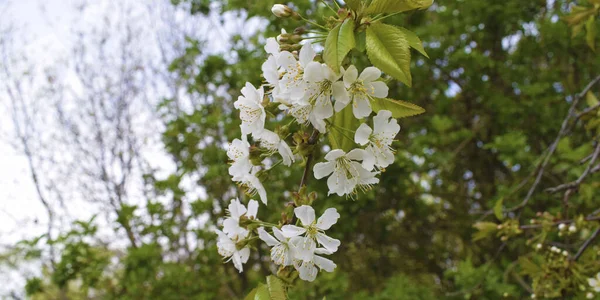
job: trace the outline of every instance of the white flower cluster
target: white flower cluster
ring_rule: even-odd
[[[270,55],[261,67],[266,84],[258,89],[248,82],[242,90],[242,94],[233,105],[240,111],[242,138],[234,140],[229,147],[228,156],[233,162],[229,170],[233,180],[248,188],[250,194],[258,193],[262,201],[267,204],[267,193],[255,174],[263,167],[253,165],[250,159],[250,146],[247,136],[249,135],[258,142],[261,148],[271,154],[278,153],[286,166],[290,166],[295,160],[293,152],[286,142],[276,133],[264,128],[267,114],[265,107],[270,101],[265,95],[265,86],[273,102],[278,103],[281,110],[294,117],[299,124],[309,124],[324,135],[327,131],[327,120],[351,103],[354,116],[358,119],[364,119],[372,114],[371,102],[373,98],[387,98],[388,88],[384,82],[378,80],[381,76],[381,71],[374,67],[367,67],[360,74],[355,66],[351,66],[346,70],[342,68],[336,72],[324,64],[314,61],[317,54],[310,43],[304,44],[296,55],[288,51],[282,51],[276,38],[269,38],[264,49]],[[357,188],[366,189],[380,181],[375,176],[394,161],[394,152],[391,145],[400,128],[390,111],[381,110],[373,118],[373,127],[364,122],[355,132],[354,142],[365,149],[355,149],[347,153],[339,149],[334,149],[324,157],[327,161],[314,165],[314,174],[317,179],[329,176],[328,180],[329,194],[348,195],[354,194]]]
[[[302,280],[313,281],[318,273],[319,269],[332,273],[336,266],[334,262],[320,255],[330,255],[337,251],[340,244],[339,240],[329,237],[324,233],[341,217],[335,208],[328,208],[319,219],[315,221],[315,212],[312,207],[305,205],[295,208],[294,213],[303,226],[285,225],[280,229],[276,227],[272,227],[273,236],[262,227],[257,229],[258,237],[271,248],[271,257],[274,263],[281,266],[294,266]],[[258,202],[250,200],[247,208],[237,199],[232,199],[228,207],[229,216],[223,221],[223,230],[215,230],[218,235],[217,246],[219,254],[229,261],[232,261],[235,267],[239,272],[243,272],[243,264],[248,261],[250,254],[248,243],[251,233],[246,227],[240,223],[244,218],[251,221],[257,221]]]
[[[281,266],[293,266],[298,271],[300,279],[312,282],[318,273],[319,269],[332,273],[336,266],[334,262],[319,255],[330,255],[337,251],[341,241],[328,236],[323,232],[335,224],[340,216],[335,208],[328,208],[319,219],[315,221],[315,212],[313,208],[305,205],[299,207],[295,208],[294,213],[301,223],[302,227],[291,225],[285,225],[280,229],[273,227],[273,231],[274,237],[270,234],[262,227],[258,229],[259,238],[271,247],[271,257],[274,263]]]
[[[249,259],[250,249],[247,245],[239,245],[239,243],[243,243],[250,233],[246,228],[240,226],[240,221],[242,217],[250,219],[255,219],[257,214],[258,206],[258,202],[251,200],[248,205],[248,209],[237,199],[232,199],[228,207],[228,211],[230,215],[223,223],[223,231],[217,230],[218,238],[217,245],[219,254],[230,261],[231,260],[240,273],[243,271],[243,265]]]
[[[242,136],[228,145],[227,154],[231,162],[229,173],[234,181],[245,187],[250,195],[257,196],[267,205],[267,192],[257,176],[267,168],[263,158],[279,153],[282,165],[291,166],[296,160],[294,153],[286,142],[287,130],[272,131],[265,128],[268,115],[287,114],[302,126],[310,126],[321,134],[327,134],[328,129],[335,127],[327,120],[351,104],[352,115],[362,123],[356,130],[342,129],[354,132],[353,142],[361,147],[346,152],[341,149],[333,149],[325,155],[325,161],[314,165],[313,172],[316,179],[327,177],[329,194],[352,195],[359,189],[366,190],[379,182],[377,175],[394,162],[394,152],[391,145],[400,128],[390,111],[380,109],[372,119],[372,124],[369,118],[373,113],[372,102],[376,98],[385,98],[388,94],[388,86],[380,79],[382,72],[374,67],[368,67],[360,72],[353,64],[346,69],[333,70],[325,64],[315,61],[316,52],[310,43],[305,43],[302,47],[282,46],[277,42],[291,36],[283,31],[282,38],[269,38],[264,48],[268,56],[261,69],[266,82],[258,88],[247,82],[234,106],[239,112]],[[316,219],[314,209],[306,204],[296,207],[293,212],[302,226],[285,225],[280,228],[256,219],[258,203],[251,199],[247,209],[237,200],[232,200],[229,206],[229,217],[223,222],[223,231],[217,230],[219,254],[232,261],[240,273],[250,254],[249,242],[257,237],[271,247],[271,260],[280,267],[294,267],[302,280],[314,281],[320,269],[331,273],[337,267],[334,262],[324,257],[337,251],[341,241],[325,235],[325,231],[335,224],[340,216],[336,209],[328,207],[320,218]],[[274,7],[274,13],[283,16],[291,14],[283,7]],[[282,49],[300,49],[291,52]],[[249,139],[255,144],[251,146]]]

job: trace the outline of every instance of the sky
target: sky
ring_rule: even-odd
[[[124,2],[139,10],[139,26],[145,27],[144,35],[138,37],[147,53],[139,55],[153,55],[161,42],[154,33],[161,32],[169,45],[175,41],[168,30],[163,31],[160,21],[177,23],[178,34],[183,35],[202,35],[211,43],[204,49],[211,54],[225,53],[228,48],[228,37],[237,32],[244,36],[251,36],[261,25],[261,20],[255,19],[247,22],[235,15],[214,15],[200,19],[179,13],[168,15],[166,20],[143,9],[151,6],[166,4],[170,8],[169,0],[124,0],[117,2],[110,0],[87,0],[94,7],[82,14],[75,8],[86,0],[0,0],[0,32],[10,24],[16,29],[14,49],[26,59],[37,73],[49,67],[58,68],[65,73],[65,82],[76,92],[81,92],[81,85],[70,77],[68,64],[62,68],[61,64],[69,61],[69,55],[75,45],[74,31],[82,26],[103,22],[106,15],[116,18],[112,12],[113,6]],[[47,216],[44,207],[39,200],[31,176],[27,159],[15,148],[14,127],[8,110],[10,102],[0,87],[0,251],[20,240],[39,236],[46,231]],[[39,274],[39,266],[35,264],[22,265],[18,273],[5,273],[0,266],[0,281],[8,283],[0,286],[0,299],[9,289],[21,290],[27,276]],[[163,151],[160,141],[160,131],[157,131],[147,153],[154,166],[162,170],[162,174],[168,174],[173,167]],[[96,208],[90,208],[84,200],[69,198],[67,205],[71,213],[82,219],[90,217]],[[202,195],[203,191],[197,187],[190,187],[192,194]],[[218,17],[226,18],[225,26],[219,25]],[[32,152],[45,150],[43,143]],[[162,98],[159,85],[156,102]],[[110,235],[112,230],[106,225],[106,230]],[[36,120],[44,127],[44,121]],[[36,94],[29,94],[34,100]],[[18,74],[20,70],[10,70]],[[138,197],[139,202],[146,200]],[[44,110],[40,117],[44,117]],[[160,14],[160,9],[155,11]]]
[[[36,196],[35,189],[30,177],[26,158],[15,150],[10,132],[14,129],[10,117],[1,117],[0,122],[0,235],[3,245],[10,244],[20,238],[39,235],[43,229],[35,224],[35,220],[44,216],[44,210]],[[2,16],[3,22],[9,22],[16,25],[26,39],[23,43],[27,45],[25,50],[30,58],[37,62],[51,61],[53,55],[65,49],[64,37],[68,31],[68,23],[67,18],[72,15],[69,4],[73,1],[57,0],[47,0],[43,6],[37,0],[5,1],[0,1],[0,11],[4,11]],[[1,116],[7,116],[7,105],[0,105]],[[0,102],[8,100],[0,98]]]

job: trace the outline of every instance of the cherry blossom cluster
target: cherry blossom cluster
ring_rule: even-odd
[[[335,208],[328,208],[319,219],[315,220],[315,210],[310,206],[304,205],[296,208],[293,212],[303,226],[285,225],[280,228],[272,226],[272,235],[267,232],[264,227],[260,227],[256,230],[258,237],[270,247],[271,258],[274,263],[282,267],[293,266],[298,272],[301,279],[313,282],[320,269],[332,273],[336,266],[334,262],[322,256],[332,254],[338,250],[340,241],[326,235],[325,231],[335,224],[340,216]],[[243,264],[247,262],[251,251],[248,243],[252,238],[253,232],[248,229],[250,224],[267,224],[257,219],[258,201],[250,200],[247,208],[237,199],[232,199],[228,207],[229,216],[223,221],[223,230],[215,230],[218,235],[217,246],[219,254],[228,261],[232,261],[235,267],[239,272],[243,272]]]
[[[266,191],[256,175],[264,167],[253,165],[250,158],[250,146],[248,136],[258,143],[262,149],[272,154],[278,153],[282,158],[283,165],[290,166],[295,160],[294,153],[282,137],[265,127],[267,112],[264,107],[272,102],[278,103],[280,111],[291,115],[299,124],[310,125],[322,134],[327,134],[327,120],[348,105],[352,106],[353,115],[358,119],[364,119],[372,114],[371,99],[376,98],[385,98],[389,92],[385,82],[377,80],[381,77],[381,71],[374,67],[367,67],[360,74],[355,66],[351,66],[346,70],[342,67],[336,73],[326,65],[315,61],[316,53],[310,43],[305,43],[297,54],[282,50],[276,38],[268,38],[265,49],[269,56],[262,69],[266,84],[257,88],[249,82],[242,90],[242,94],[233,105],[240,113],[242,138],[234,140],[229,146],[228,157],[233,162],[229,170],[233,180],[248,189],[251,195],[257,193],[265,204],[267,203]],[[355,131],[354,142],[363,147],[352,150],[347,153],[339,149],[334,149],[324,157],[327,161],[314,165],[314,176],[319,179],[329,176],[327,181],[330,194],[351,195],[359,188],[366,189],[379,182],[377,175],[394,161],[394,152],[391,145],[400,128],[390,111],[380,110],[374,118],[372,127],[366,121]],[[265,89],[267,87],[270,97],[265,97]]]
[[[379,110],[374,114],[371,104],[374,99],[388,97],[388,86],[380,79],[382,72],[374,67],[368,67],[360,72],[354,65],[334,71],[327,65],[315,60],[317,54],[310,42],[300,45],[279,44],[288,34],[283,32],[281,37],[267,39],[265,47],[268,57],[262,66],[263,84],[257,87],[247,82],[233,106],[238,110],[241,123],[241,137],[232,141],[227,147],[227,154],[231,162],[229,173],[234,181],[244,188],[251,197],[257,196],[267,206],[267,191],[259,179],[260,175],[274,165],[282,164],[289,167],[304,153],[293,151],[286,141],[290,134],[285,130],[272,130],[265,128],[268,116],[273,116],[279,120],[284,116],[289,116],[303,128],[311,128],[317,136],[328,134],[328,130],[344,130],[353,134],[345,136],[357,147],[349,151],[333,148],[325,155],[324,161],[316,163],[312,169],[315,179],[322,179],[326,177],[330,195],[353,196],[359,190],[367,190],[379,182],[378,175],[394,161],[394,151],[391,145],[400,128],[389,110]],[[250,241],[260,239],[270,247],[271,258],[274,263],[282,268],[293,267],[304,281],[314,281],[320,269],[331,273],[337,265],[325,256],[335,253],[341,244],[339,240],[329,237],[324,233],[341,217],[335,208],[327,208],[317,220],[314,209],[304,203],[297,204],[294,214],[298,221],[295,226],[286,221],[279,225],[266,223],[257,219],[258,201],[250,200],[247,209],[239,200],[233,199],[228,208],[229,216],[223,221],[223,231],[218,230],[217,250],[241,272],[250,255]],[[359,125],[355,130],[335,127],[331,120],[334,115],[349,106]],[[273,164],[273,156],[282,158]],[[290,13],[281,8],[280,14]]]

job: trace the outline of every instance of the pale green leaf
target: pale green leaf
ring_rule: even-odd
[[[362,10],[363,1],[361,0],[346,0],[345,2],[348,7],[357,12],[360,12],[361,8]]]
[[[496,201],[493,211],[494,209],[494,213],[497,219],[501,221],[504,219],[503,210],[503,198],[501,198]]]
[[[424,48],[422,42],[417,35],[413,32],[407,29],[402,27],[398,27],[398,29],[402,31],[404,33],[407,40],[409,44],[409,46],[416,50],[424,56],[428,58],[430,58],[429,57]]]
[[[588,106],[591,107],[598,105],[600,102],[596,97],[591,91],[588,91],[586,95],[586,101]]]
[[[332,149],[341,149],[347,152],[354,148],[354,135],[353,131],[360,125],[358,119],[355,118],[352,111],[352,104],[348,105],[342,110],[334,115],[332,123],[328,130],[328,138]]]
[[[323,52],[323,59],[328,66],[337,73],[339,73],[340,68],[345,57],[356,45],[354,30],[354,19],[348,18],[341,24],[332,29],[328,35],[325,44],[325,48]]]
[[[399,100],[395,100],[387,98],[375,98],[371,103],[373,111],[376,113],[382,110],[388,110],[392,112],[393,118],[401,118],[413,116],[424,113],[426,110],[417,105],[407,102]]]
[[[256,289],[256,294],[255,292],[254,300],[270,300],[270,296],[269,291],[267,285],[263,284],[259,284],[259,285]]]
[[[595,39],[596,35],[595,16],[593,15],[588,18],[588,19],[585,26],[586,26],[586,41],[589,47],[594,51],[595,51]]]
[[[267,277],[267,284],[271,300],[286,300],[287,298],[285,288],[282,281],[278,278],[272,275],[271,275]]]
[[[520,257],[519,260],[519,265],[521,268],[521,273],[526,275],[533,276],[543,271],[542,268],[537,265],[526,257]]]
[[[356,46],[355,47],[358,51],[363,52],[366,50],[366,35],[364,31],[362,32],[356,32],[355,35]]]
[[[257,289],[258,288],[253,288],[255,289],[252,289],[248,295],[243,299],[245,300],[254,300],[256,295]]]
[[[410,60],[410,55],[409,44],[404,33],[395,26],[379,23],[375,23],[367,28],[366,43],[367,52],[369,59],[374,66],[380,69],[384,72],[411,87]]]
[[[368,14],[389,13],[387,14],[403,12],[418,9],[425,9],[433,4],[434,0],[373,0],[366,10],[365,12]]]
[[[472,237],[474,242],[491,236],[497,231],[497,224],[490,222],[478,222],[473,225],[473,227],[477,229],[478,231],[474,233]]]

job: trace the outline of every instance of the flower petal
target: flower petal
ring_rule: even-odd
[[[271,235],[262,227],[261,227],[257,229],[258,235],[261,240],[265,242],[268,246],[272,247],[281,243],[278,241]]]
[[[277,64],[284,68],[285,70],[289,71],[295,68],[296,68],[297,61],[291,53],[287,51],[282,51],[277,59]]]
[[[333,150],[332,150],[328,153],[325,155],[325,159],[329,161],[333,161],[345,155],[346,154],[343,150],[339,149],[335,149]]]
[[[305,67],[312,61],[313,61],[316,54],[311,44],[309,43],[305,43],[300,50],[299,57],[300,64],[304,67]]]
[[[256,218],[258,209],[258,202],[254,200],[250,200],[248,204],[248,209],[246,215],[247,217],[251,217]]]
[[[367,89],[367,93],[377,98],[383,98],[387,97],[389,92],[389,88],[384,82],[380,81],[375,81],[368,84],[364,84]]]
[[[332,238],[322,233],[317,233],[316,238],[319,243],[326,249],[332,252],[337,252],[338,248],[341,243],[339,240]]]
[[[354,98],[353,109],[354,116],[359,119],[361,119],[365,117],[367,117],[371,114],[372,110],[369,99],[365,97],[362,97],[358,96]]]
[[[269,54],[276,55],[278,54],[280,50],[280,46],[275,38],[271,37],[266,40],[266,45],[265,43],[264,50]]]
[[[358,71],[354,65],[351,65],[346,71],[344,74],[343,79],[346,88],[350,88],[353,83],[356,82],[356,81],[358,77]]]
[[[372,130],[366,123],[362,123],[356,131],[354,139],[356,143],[363,146],[369,142],[369,138],[373,131]]]
[[[228,207],[228,210],[232,218],[238,220],[242,214],[243,215],[247,211],[245,206],[237,199],[231,199],[230,203]]]
[[[294,249],[294,254],[296,259],[301,260],[307,261],[312,260],[316,246],[316,241],[309,237],[304,237],[296,241]]]
[[[322,65],[321,64],[317,62],[312,61],[308,63],[308,64],[304,69],[304,80],[311,82],[319,82],[324,80],[325,78],[324,70]]]
[[[301,222],[304,226],[308,226],[312,224],[315,220],[315,213],[314,209],[310,206],[306,205],[301,206],[294,209],[294,212],[296,216]]]
[[[313,169],[314,175],[316,179],[320,179],[327,176],[331,174],[334,170],[335,163],[333,162],[322,162],[314,165]]]
[[[280,241],[282,242],[286,242],[288,238],[285,237],[283,233],[279,228],[274,227],[272,228],[274,236]]]
[[[327,208],[320,218],[317,220],[316,227],[322,230],[327,230],[334,224],[335,224],[340,217],[340,215],[335,208]]]
[[[295,260],[294,265],[299,274],[300,279],[311,282],[315,280],[317,273],[318,275],[318,270],[317,268],[312,261],[296,261]]]
[[[374,67],[366,67],[360,75],[358,79],[361,80],[366,83],[371,82],[376,80],[381,76],[381,72],[378,68]]]
[[[366,153],[366,151],[362,149],[352,149],[346,156],[346,157],[352,160],[362,161],[363,160]]]
[[[284,225],[281,229],[282,232],[285,237],[289,238],[301,235],[305,233],[307,229],[293,225]]]
[[[315,265],[319,267],[319,268],[328,272],[333,272],[336,267],[336,264],[331,260],[318,256],[315,255],[313,259]]]

